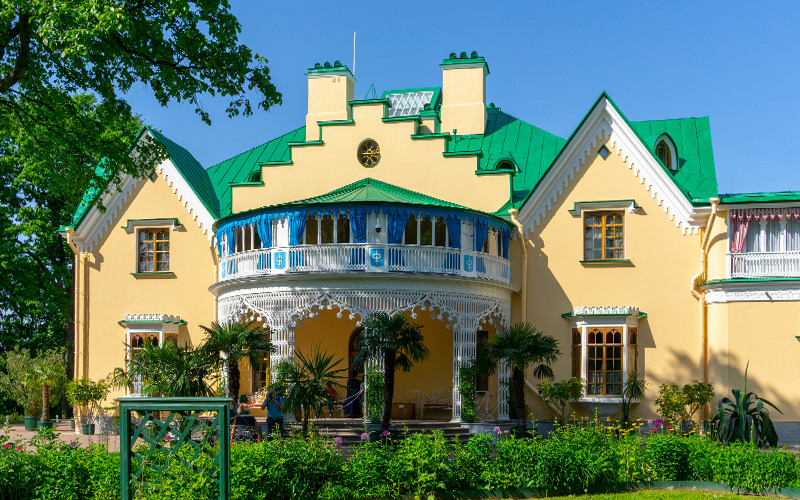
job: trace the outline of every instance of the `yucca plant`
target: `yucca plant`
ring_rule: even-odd
[[[744,386],[742,390],[732,389],[733,399],[723,398],[718,402],[716,415],[712,419],[711,423],[719,441],[726,443],[737,441],[750,442],[760,447],[767,445],[774,447],[778,442],[778,436],[766,405],[771,407],[782,414],[778,408],[766,399],[760,398],[753,392],[747,392],[747,374],[749,367],[748,361],[744,377]]]

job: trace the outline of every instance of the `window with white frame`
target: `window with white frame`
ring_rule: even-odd
[[[781,207],[779,208],[735,209],[729,211],[728,240],[728,248],[729,276],[733,278],[786,277],[800,277],[800,207]]]
[[[335,215],[327,214],[321,215],[309,214],[306,219],[303,244],[307,245],[326,244],[336,244],[351,243],[351,235],[350,220],[348,216],[343,214]]]
[[[584,381],[584,399],[621,398],[623,388],[629,373],[639,371],[638,348],[638,319],[644,315],[639,313],[637,308],[629,307],[615,308],[576,308],[570,313],[563,315],[571,320],[571,336],[572,340],[571,359],[571,368],[572,376],[580,378]]]
[[[148,344],[158,347],[172,346],[176,348],[178,344],[179,326],[187,324],[178,316],[163,314],[126,314],[125,319],[119,323],[125,327],[125,367],[129,366],[130,361]],[[145,381],[144,379],[140,378],[133,381],[127,392],[128,395],[140,395]]]

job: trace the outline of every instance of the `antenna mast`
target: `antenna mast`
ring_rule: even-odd
[[[355,71],[356,53],[356,33],[354,30],[353,45],[353,67],[352,72],[353,70],[353,75],[355,75]]]

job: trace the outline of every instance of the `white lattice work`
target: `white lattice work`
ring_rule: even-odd
[[[390,101],[391,106],[388,112],[389,117],[407,116],[418,115],[425,105],[430,103],[433,96],[433,91],[421,91],[417,92],[413,92],[389,94],[385,97]]]
[[[337,282],[338,287],[325,289],[320,281],[314,289],[303,287],[264,287],[234,290],[221,293],[218,303],[220,321],[226,321],[245,317],[263,322],[270,328],[277,353],[270,358],[272,367],[284,360],[292,361],[294,354],[294,330],[302,319],[318,316],[321,309],[337,310],[337,318],[347,314],[350,320],[358,318],[358,324],[374,312],[393,314],[408,312],[415,319],[420,311],[429,311],[432,319],[440,319],[454,332],[453,373],[453,419],[461,419],[461,399],[458,390],[458,370],[462,363],[476,359],[476,331],[481,322],[499,322],[500,326],[508,325],[510,315],[510,291],[500,287],[424,282],[413,282],[417,289],[398,289],[395,282],[350,281]],[[423,289],[425,285],[443,290]],[[380,285],[369,290],[369,284]]]
[[[509,420],[509,407],[508,402],[510,374],[511,376],[511,369],[505,361],[501,361],[498,365],[498,420]]]

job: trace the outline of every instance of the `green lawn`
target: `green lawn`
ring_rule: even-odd
[[[630,500],[694,500],[717,499],[731,499],[742,500],[743,496],[738,495],[727,492],[685,491],[649,490],[635,491],[637,492],[588,495],[574,495],[573,498],[580,498],[582,497],[593,500],[613,500],[617,499]]]

